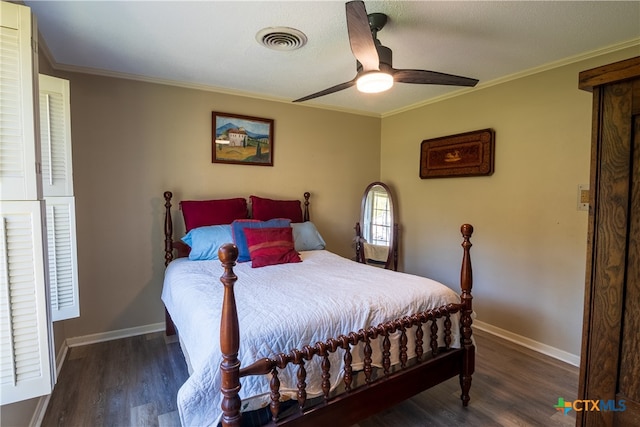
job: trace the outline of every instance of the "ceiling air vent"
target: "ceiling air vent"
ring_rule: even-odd
[[[286,27],[270,27],[260,30],[256,35],[256,40],[262,45],[271,49],[283,51],[289,51],[298,49],[304,46],[307,42],[307,38],[305,34],[298,30]]]

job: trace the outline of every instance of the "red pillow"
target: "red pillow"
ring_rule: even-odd
[[[263,221],[269,220],[275,218],[289,218],[291,222],[298,223],[303,222],[301,204],[299,200],[275,200],[253,196],[250,196],[252,207],[252,218]]]
[[[290,263],[296,263],[302,261],[298,253],[294,248],[293,236],[291,227],[280,227],[276,228],[248,228],[244,230],[252,263],[252,268],[262,267],[272,265]]]
[[[235,219],[244,219],[248,217],[247,203],[244,198],[233,198],[231,199],[223,199],[200,201],[182,201],[180,204],[185,222],[186,232],[188,232],[192,229],[204,226],[228,224],[232,223]]]

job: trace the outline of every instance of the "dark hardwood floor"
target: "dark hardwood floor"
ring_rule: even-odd
[[[187,367],[179,344],[174,340],[166,342],[163,332],[71,348],[64,363],[41,426],[84,427],[111,426],[116,427],[137,426],[180,426],[176,403],[177,391],[188,377]]]
[[[180,426],[176,405],[176,392],[189,375],[178,342],[167,341],[161,332],[70,349],[41,426],[89,427],[100,426],[128,427],[149,426]],[[560,396],[568,401],[577,397],[578,368],[569,365],[488,334],[476,331],[477,353],[476,371],[471,388],[471,401],[468,408],[463,408],[459,399],[459,385],[456,377],[360,423],[358,427],[484,426],[575,426],[575,414],[572,410],[567,416],[553,408]]]
[[[361,427],[381,427],[398,426],[407,427],[442,426],[575,426],[575,411],[565,415],[554,408],[560,396],[567,401],[576,400],[578,383],[578,368],[484,332],[476,330],[476,368],[471,387],[471,400],[467,408],[463,408],[459,400],[460,388],[458,378],[453,378],[358,424]]]

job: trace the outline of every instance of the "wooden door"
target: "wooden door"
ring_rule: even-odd
[[[640,233],[640,57],[580,73],[580,88],[594,91],[594,103],[588,250],[583,339],[578,400],[590,401],[576,405],[583,410],[577,412],[577,426],[623,426],[640,425],[640,251],[639,247]]]
[[[616,395],[617,399],[625,400],[627,410],[614,415],[615,424],[623,426],[640,426],[640,112],[636,101],[640,95],[639,85],[636,84],[634,107],[635,113],[633,131],[631,191],[630,201],[629,232],[625,281],[625,292],[621,340],[621,352],[619,374],[618,379],[619,383]]]

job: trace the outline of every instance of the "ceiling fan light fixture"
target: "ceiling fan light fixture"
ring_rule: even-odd
[[[383,92],[389,89],[393,86],[394,82],[393,76],[387,73],[379,71],[371,71],[361,75],[356,82],[356,86],[359,91],[365,93],[378,93]]]
[[[377,93],[385,91],[393,87],[395,81],[400,83],[463,86],[472,87],[479,83],[477,79],[470,78],[426,70],[412,69],[394,69],[392,65],[392,51],[387,47],[383,46],[377,38],[377,34],[385,25],[387,21],[387,15],[380,13],[368,14],[363,1],[347,1],[346,7],[347,28],[351,50],[356,60],[356,78],[295,100],[292,102],[301,102],[327,95],[356,86],[359,91],[365,93]]]

